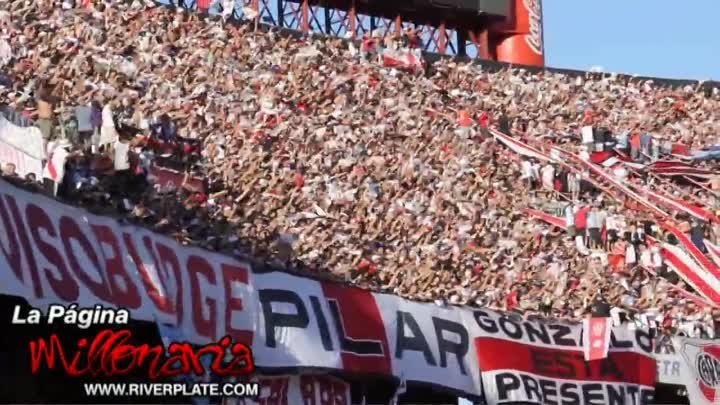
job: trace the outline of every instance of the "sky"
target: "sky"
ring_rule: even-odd
[[[667,78],[705,80],[720,80],[720,0],[557,0],[543,0],[544,37],[546,66],[585,70],[601,66],[604,71]]]
[[[542,0],[546,59],[546,65],[552,67],[585,70],[600,67],[603,71],[666,78],[704,80],[720,80],[720,0]]]

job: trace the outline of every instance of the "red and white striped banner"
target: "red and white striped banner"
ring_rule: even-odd
[[[625,196],[644,207],[657,217],[660,225],[675,236],[683,248],[665,243],[661,245],[661,253],[668,266],[712,304],[720,304],[720,248],[710,250],[714,254],[712,262],[695,246],[690,239],[670,222],[670,215],[658,205],[689,214],[700,219],[717,221],[715,215],[683,201],[663,196],[640,186],[634,186],[638,193],[618,180],[599,166],[559,147],[552,147],[553,156],[557,156],[554,160],[535,148],[493,129],[489,132],[499,141],[515,152],[522,155],[550,161],[562,160],[564,165],[574,172],[579,171],[572,163],[586,169],[593,175],[597,176],[602,182],[593,181],[592,176],[587,176],[589,181],[611,196],[615,196],[615,192],[599,183],[604,182],[620,193],[615,197]],[[539,211],[525,210],[528,215],[565,229],[565,220]],[[680,167],[685,163],[661,161],[653,164],[653,168],[665,170]]]
[[[700,307],[718,307],[707,299],[699,296],[693,293],[688,291],[681,287],[673,284],[669,284],[668,288],[676,292],[686,298],[690,300]],[[639,266],[643,270],[654,277],[661,277],[651,269],[644,266]]]
[[[666,223],[667,224],[662,224],[663,228],[672,233],[679,242],[690,255],[702,268],[720,284],[720,267],[705,256],[700,250],[685,234],[675,227]]]
[[[642,193],[648,196],[649,200],[656,202],[669,209],[685,213],[701,220],[709,222],[720,222],[717,216],[710,212],[684,201],[665,196],[655,192],[647,188],[642,188]]]
[[[713,176],[713,172],[709,170],[693,166],[690,164],[680,161],[658,161],[646,166],[645,170],[656,175],[665,177],[680,176],[685,176],[705,178],[709,178]]]
[[[720,266],[720,247],[706,240],[703,242],[708,250],[708,254],[713,261],[716,265]]]
[[[605,181],[613,186],[621,192],[647,208],[656,215],[660,216],[662,218],[666,218],[670,216],[667,213],[656,205],[636,193],[619,181],[613,176],[596,165],[581,159],[572,153],[564,152],[565,154],[570,156],[575,160]]]
[[[519,140],[506,135],[492,128],[489,128],[489,132],[500,142],[514,152],[524,156],[534,158],[545,161],[550,161],[554,160],[550,156],[531,146],[526,144]]]
[[[704,270],[686,253],[679,247],[664,243],[661,248],[661,254],[668,267],[672,270],[702,296],[714,304],[720,304],[720,284],[718,280]]]

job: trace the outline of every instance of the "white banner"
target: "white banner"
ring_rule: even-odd
[[[717,405],[720,401],[720,342],[707,340],[673,337],[673,347],[682,360],[681,372],[691,405]]]
[[[655,356],[657,367],[657,382],[662,384],[681,385],[685,385],[685,378],[684,373],[686,370],[682,365],[682,358],[676,354],[655,354]]]
[[[45,149],[42,134],[37,127],[21,127],[14,124],[7,120],[4,116],[0,115],[0,163],[11,163],[15,165],[16,172],[19,176],[24,177],[28,174],[33,173],[39,179],[43,174],[42,161],[45,157]]]
[[[7,164],[9,163],[14,165],[16,174],[20,177],[24,177],[31,173],[36,175],[38,178],[42,173],[42,160],[33,158],[20,150],[1,140],[0,141],[0,164]]]
[[[38,159],[44,159],[45,153],[44,140],[39,128],[33,126],[27,127],[21,127],[14,124],[9,121],[4,117],[0,115],[0,139],[10,145],[25,153],[31,157]]]
[[[462,311],[455,307],[441,307],[409,301],[395,296],[376,294],[375,300],[383,316],[390,352],[395,355],[393,363],[393,375],[402,375],[408,381],[427,381],[438,375],[453,382],[456,388],[464,392],[473,392],[476,388],[480,375],[476,360],[475,346],[471,341],[474,322],[467,322],[472,315],[467,311]]]

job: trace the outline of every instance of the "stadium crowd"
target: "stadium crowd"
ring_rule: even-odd
[[[442,304],[477,305],[542,316],[578,320],[594,312],[671,333],[715,338],[720,332],[720,310],[685,292],[691,290],[666,267],[657,251],[645,243],[644,234],[667,240],[646,214],[626,208],[562,167],[521,158],[488,135],[489,125],[532,142],[555,143],[582,153],[580,127],[608,128],[622,143],[629,133],[652,134],[627,148],[636,159],[656,159],[665,142],[681,142],[694,149],[720,144],[720,95],[696,87],[670,88],[614,75],[577,76],[506,68],[491,72],[468,62],[441,58],[418,75],[384,67],[373,58],[362,58],[358,45],[338,38],[296,37],[255,30],[253,24],[234,24],[137,2],[98,2],[89,10],[62,6],[63,1],[1,1],[0,80],[4,116],[18,125],[36,125],[53,147],[65,147],[69,154],[56,198],[170,235],[182,242],[246,258],[265,258],[268,265]],[[592,203],[582,235],[566,232],[524,215],[524,208],[555,210],[574,226],[573,206]],[[655,181],[656,190],[689,198],[715,210],[720,182],[713,178],[703,186]],[[167,191],[155,186],[154,166],[166,166],[204,179],[203,189]],[[720,228],[687,220],[686,229],[695,241],[717,240]],[[53,194],[53,185],[39,184],[40,176],[20,180],[11,165],[3,166],[4,178]],[[381,45],[396,46],[391,38]]]

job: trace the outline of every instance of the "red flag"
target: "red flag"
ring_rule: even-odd
[[[373,263],[366,259],[362,259],[358,266],[357,266],[359,270],[367,272],[370,275],[374,275],[376,272],[376,268]]]
[[[592,361],[602,359],[608,357],[611,329],[611,318],[587,318],[583,320],[583,342],[584,356],[586,361]]]
[[[393,68],[404,69],[412,71],[418,71],[423,69],[423,60],[418,58],[409,50],[397,50],[385,49],[382,54],[383,66]]]
[[[478,122],[481,127],[488,127],[489,123],[489,116],[487,112],[482,112],[478,118]]]
[[[368,52],[376,50],[378,45],[375,39],[371,37],[366,34],[367,35],[363,35],[361,46],[361,50],[365,52]]]
[[[604,151],[600,152],[594,152],[590,154],[590,161],[597,164],[601,164],[615,155],[614,151]]]
[[[296,189],[301,189],[304,185],[304,178],[301,173],[296,173],[294,179]]]
[[[686,145],[678,143],[673,143],[671,149],[671,153],[675,155],[690,156],[690,148]]]
[[[466,110],[459,110],[458,115],[457,122],[460,127],[469,127],[471,126],[473,121],[472,120],[468,111]]]
[[[508,310],[512,310],[516,307],[518,306],[518,294],[517,290],[512,290],[506,297],[506,309]]]
[[[211,0],[197,0],[196,2],[197,8],[198,10],[203,11],[208,10],[210,7]]]

